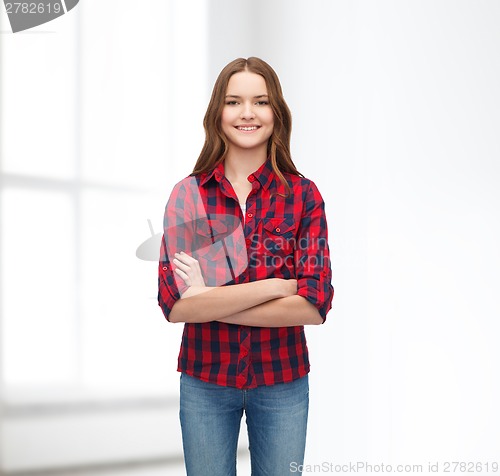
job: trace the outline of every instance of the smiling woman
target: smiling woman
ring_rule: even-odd
[[[279,80],[273,69],[260,58],[236,59],[223,69],[216,81],[204,121],[206,140],[192,174],[174,187],[166,207],[159,270],[159,303],[168,321],[185,323],[178,363],[181,379],[180,415],[187,475],[235,474],[236,454],[241,415],[246,412],[253,475],[288,473],[290,461],[302,462],[304,457],[309,395],[308,383],[309,363],[304,324],[323,324],[331,307],[333,295],[324,203],[316,185],[297,171],[290,155],[291,114],[283,97]],[[230,231],[223,224],[235,222]],[[204,245],[200,246],[200,236],[204,237]]]

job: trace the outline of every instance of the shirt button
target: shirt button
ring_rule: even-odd
[[[279,227],[278,227],[274,230],[278,233],[281,231]]]
[[[164,266],[163,265],[163,269],[162,267],[163,271],[167,271],[168,269],[168,267]]]
[[[251,240],[252,239],[249,238],[245,239],[245,242],[247,246],[250,246],[251,244]]]
[[[248,213],[247,216],[248,218],[252,218],[253,217],[253,213]]]
[[[248,178],[249,183],[250,182],[254,182],[255,181],[255,177],[252,175],[251,174]]]

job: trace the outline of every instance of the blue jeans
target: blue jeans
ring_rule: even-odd
[[[180,387],[180,413],[185,463],[188,476],[236,476],[236,463],[237,447],[241,418],[245,411],[248,434],[252,476],[279,476],[292,474],[301,474],[297,470],[297,466],[303,463],[305,447],[309,397],[308,375],[290,383],[262,386],[245,390],[208,383],[182,373]]]

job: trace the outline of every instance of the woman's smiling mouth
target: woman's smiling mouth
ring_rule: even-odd
[[[256,125],[252,125],[244,126],[246,125],[242,125],[238,126],[235,126],[236,129],[240,131],[247,132],[252,132],[261,127]]]

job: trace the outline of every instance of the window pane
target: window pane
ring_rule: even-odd
[[[1,251],[3,338],[2,344],[5,384],[10,385],[66,383],[74,380],[76,371],[75,298],[75,253],[74,212],[70,195],[65,193],[7,189],[2,192],[2,247]]]
[[[85,386],[116,387],[128,387],[132,391],[144,391],[148,389],[177,389],[176,360],[180,344],[182,327],[166,322],[157,303],[157,261],[142,261],[135,256],[137,247],[152,236],[147,221],[153,212],[153,232],[161,233],[161,216],[158,197],[113,193],[98,191],[89,191],[83,193],[82,208],[82,261],[83,271],[82,288],[83,377]]]
[[[89,34],[82,36],[82,98],[84,106],[82,110],[83,176],[86,180],[151,188],[155,181],[167,174],[168,142],[172,132],[167,129],[169,111],[170,78],[172,73],[168,66],[169,9],[168,2],[158,1],[141,1],[140,8],[135,0],[109,0],[105,2],[81,2],[82,21]]]
[[[78,63],[76,41],[78,31],[77,16],[71,12],[51,22],[38,27],[33,31],[1,35],[0,101],[2,109],[2,170],[6,172],[63,178],[72,176],[75,171],[76,145],[76,108],[78,103],[77,82]]]

